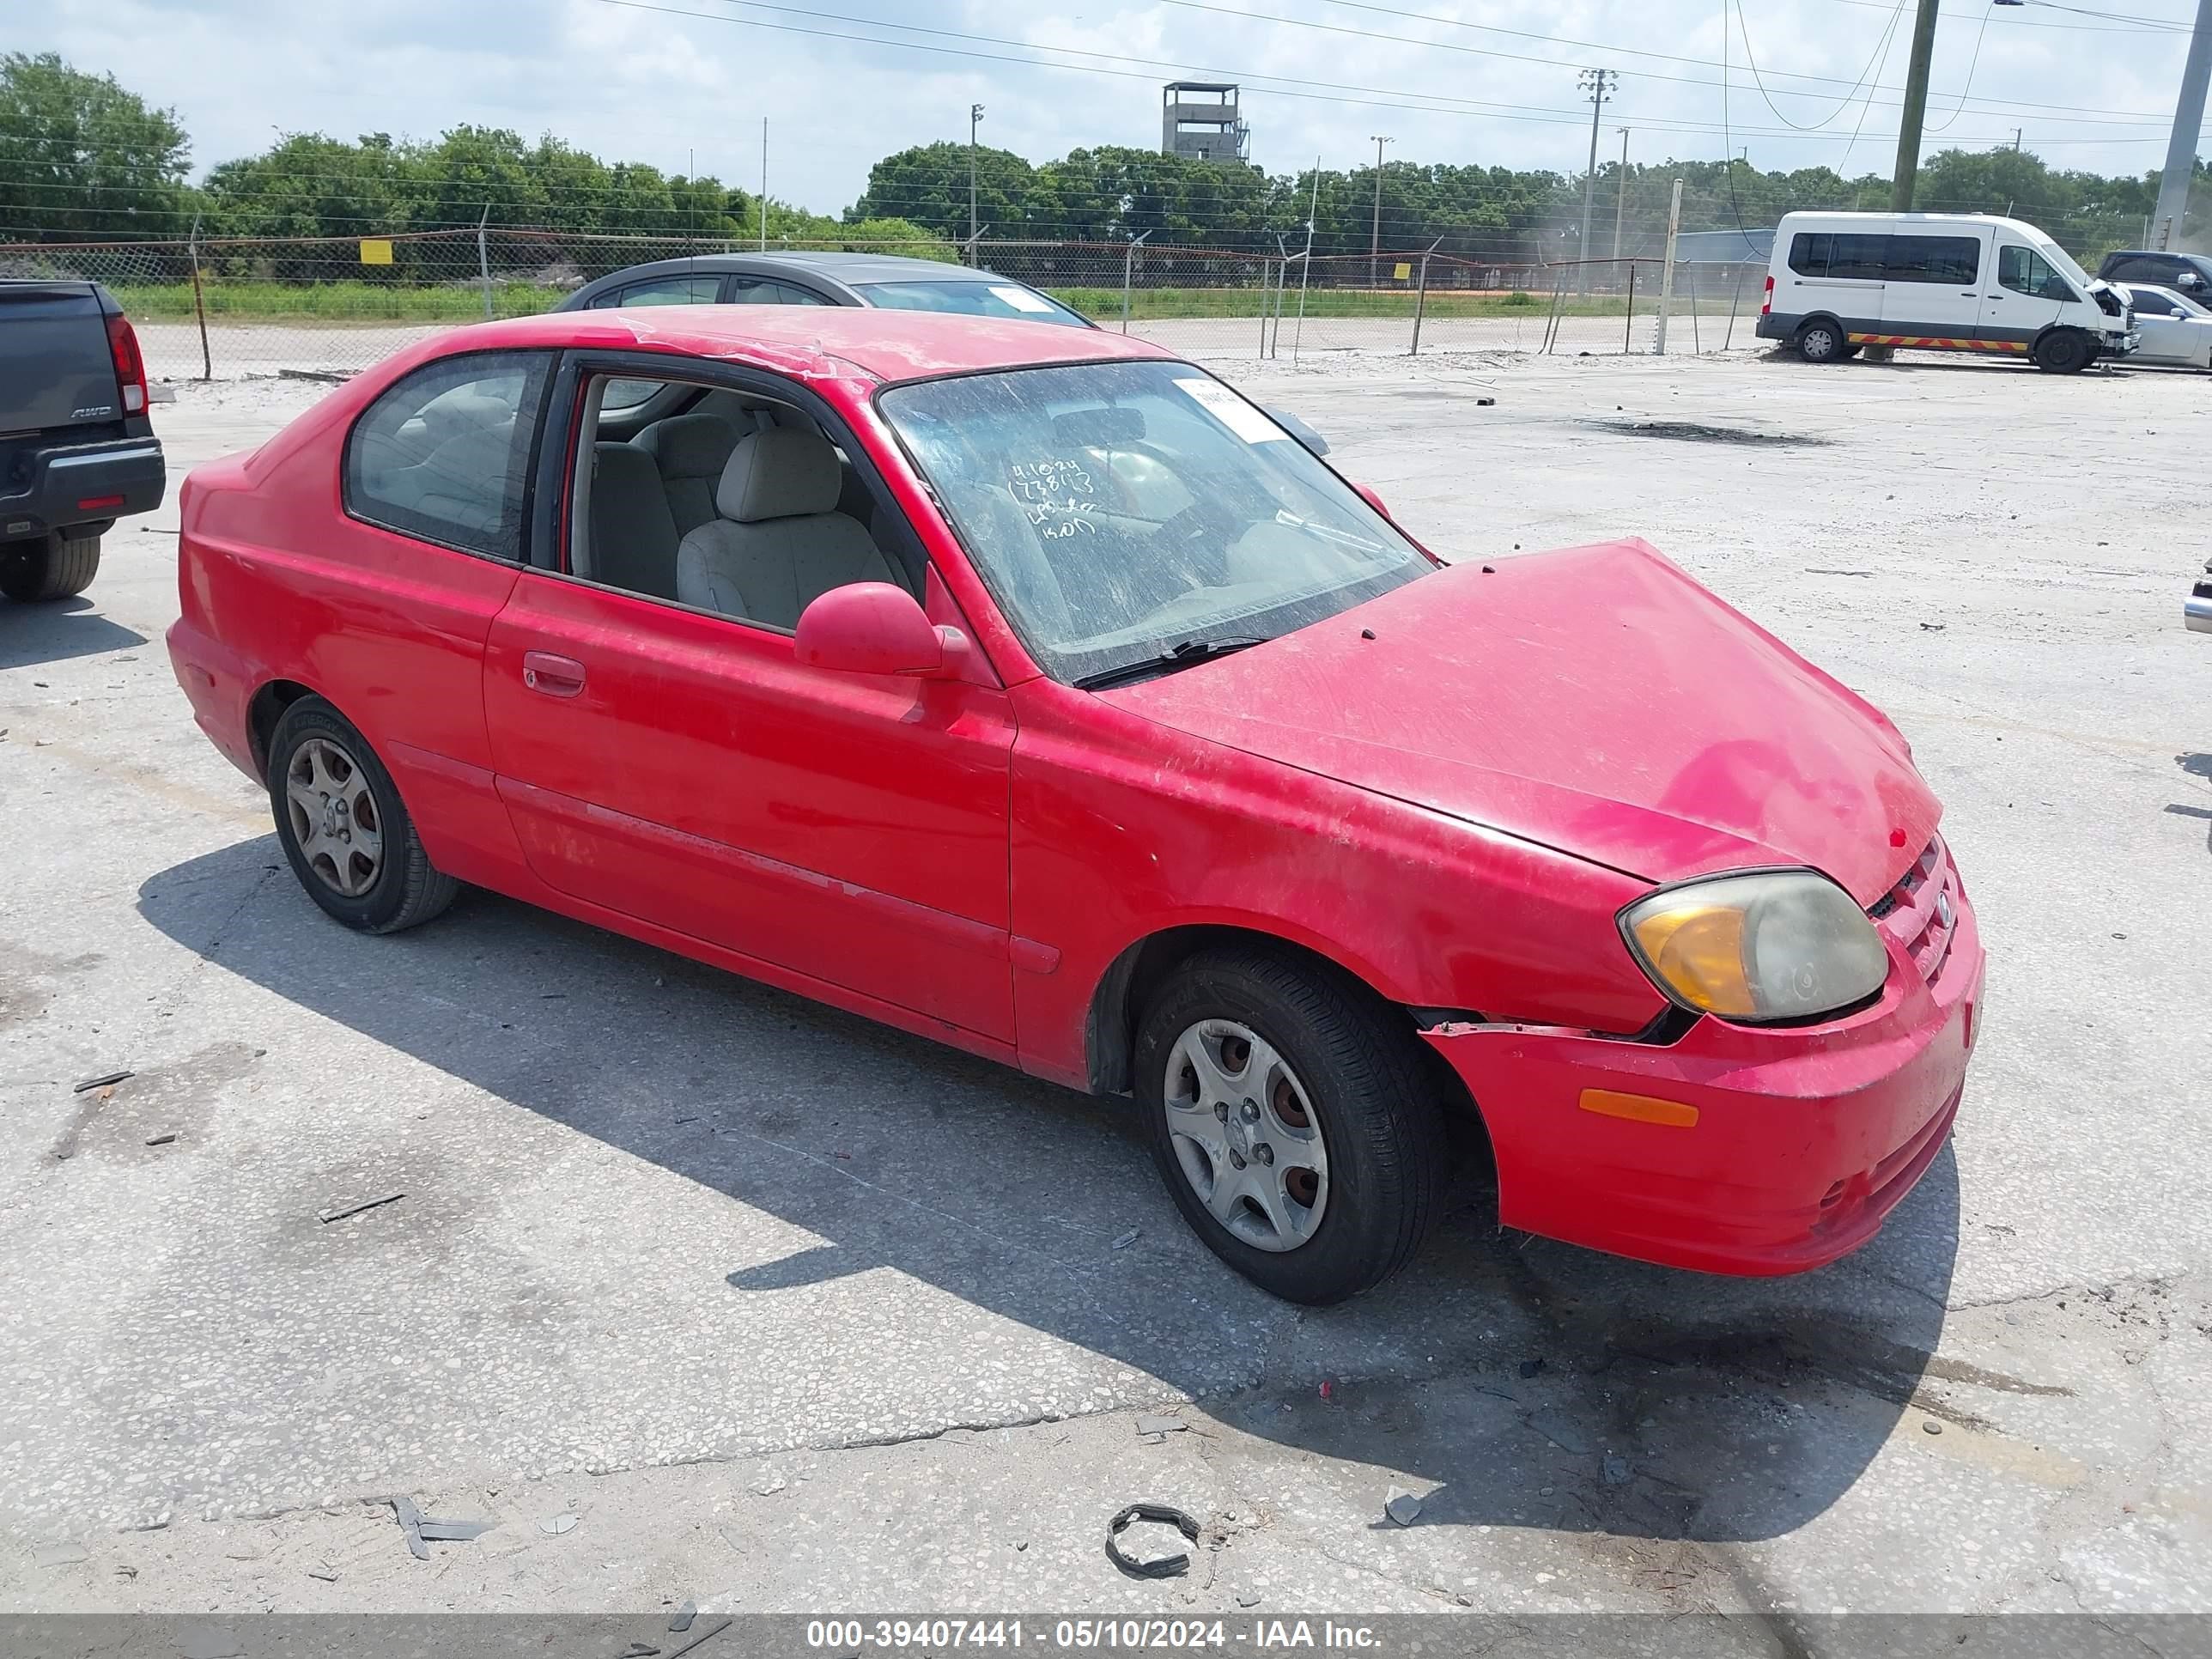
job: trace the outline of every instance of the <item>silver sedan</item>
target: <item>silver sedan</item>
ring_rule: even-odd
[[[2130,365],[2158,365],[2212,370],[2212,312],[2201,303],[2168,287],[2130,283],[2124,287],[2140,337],[2139,347],[2126,359]]]

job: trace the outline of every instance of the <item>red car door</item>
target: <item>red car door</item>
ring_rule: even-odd
[[[1013,1036],[1009,957],[1008,799],[1013,725],[1006,696],[977,653],[964,678],[927,681],[830,672],[798,665],[792,635],[558,571],[524,572],[486,645],[485,707],[499,787],[534,874],[569,896],[1001,1042]],[[958,623],[957,610],[930,574],[925,599],[933,620]]]

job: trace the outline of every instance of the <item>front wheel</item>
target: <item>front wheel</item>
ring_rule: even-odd
[[[297,879],[320,908],[347,927],[374,934],[398,932],[430,920],[447,908],[459,889],[454,879],[432,866],[391,776],[362,736],[327,701],[307,696],[288,707],[270,739],[268,781],[277,834]]]
[[[1316,1306],[1340,1301],[1383,1281],[1413,1257],[1442,1209],[1448,1159],[1443,1120],[1411,1035],[1336,975],[1261,948],[1205,951],[1184,963],[1155,995],[1138,1031],[1135,1073],[1156,1163],[1185,1219],[1221,1260],[1265,1289],[1291,1301]]]
[[[101,548],[100,534],[60,530],[39,538],[0,544],[0,593],[17,603],[48,602],[79,595],[92,583],[99,567]]]
[[[2094,343],[2084,334],[2075,330],[2062,329],[2045,333],[2035,344],[2033,356],[2038,368],[2054,374],[2073,374],[2087,367],[2095,356]]]

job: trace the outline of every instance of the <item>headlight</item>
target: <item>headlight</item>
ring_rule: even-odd
[[[1861,1001],[1878,992],[1888,974],[1888,953],[1872,924],[1848,894],[1829,879],[1811,871],[1784,871],[1719,877],[1668,889],[1636,902],[1620,914],[1620,930],[1643,969],[1669,997],[1688,1008],[1740,1022],[1766,1023],[1811,1019]]]

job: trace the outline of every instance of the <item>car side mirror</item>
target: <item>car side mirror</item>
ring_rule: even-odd
[[[807,605],[799,619],[795,635],[796,659],[802,665],[837,672],[868,675],[938,678],[952,674],[969,647],[966,636],[954,627],[933,625],[915,598],[902,587],[882,582],[860,582],[830,589]]]
[[[1392,520],[1392,515],[1385,502],[1376,491],[1368,484],[1355,483],[1352,486],[1357,493],[1372,507],[1386,520]]]
[[[1272,419],[1316,457],[1326,457],[1330,452],[1330,445],[1316,429],[1296,416],[1279,409],[1269,407],[1265,410]]]

